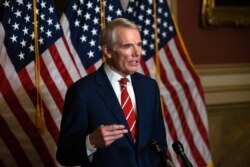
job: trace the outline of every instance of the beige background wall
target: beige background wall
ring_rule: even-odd
[[[201,28],[200,23],[201,14],[202,0],[196,1],[179,1],[177,3],[177,10],[179,27],[185,41],[191,57],[194,64],[213,64],[246,63],[246,62],[250,63],[250,46],[249,42],[250,36],[250,28],[224,27],[223,26],[219,27]]]
[[[215,167],[248,167],[250,163],[249,155],[250,155],[250,106],[250,64],[245,64],[240,64],[209,65],[196,65],[196,69],[200,76],[205,93],[205,97],[207,105],[208,116],[210,132],[210,139],[211,151]]]
[[[229,27],[223,26],[217,27],[201,28],[200,23],[202,1],[178,1],[174,0],[177,4],[177,15],[179,27],[191,58],[197,71],[200,76],[205,93],[209,122],[211,151],[215,167],[248,167],[250,164],[250,82],[250,28]]]

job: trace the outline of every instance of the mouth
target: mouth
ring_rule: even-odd
[[[139,60],[134,60],[136,61],[131,61],[131,65],[133,65],[137,66],[139,64]]]

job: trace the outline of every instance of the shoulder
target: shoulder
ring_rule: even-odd
[[[131,76],[132,80],[134,80],[140,83],[147,84],[157,84],[156,80],[150,77],[145,75],[138,72],[137,72],[132,75]]]
[[[155,79],[152,78],[148,76],[146,76],[140,73],[137,72],[132,75],[131,76],[133,87],[138,90],[146,92],[159,92],[159,87]]]

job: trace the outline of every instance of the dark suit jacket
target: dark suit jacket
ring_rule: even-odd
[[[97,71],[81,79],[72,85],[67,91],[66,96],[63,115],[61,125],[60,137],[58,142],[57,159],[62,165],[80,165],[88,167],[157,167],[160,157],[151,150],[150,145],[151,141],[154,139],[158,141],[165,151],[167,148],[165,130],[161,110],[159,89],[155,80],[138,73],[134,73],[131,78],[136,100],[137,108],[137,141],[135,144],[133,141],[130,133],[127,133],[123,138],[119,139],[106,148],[98,148],[96,152],[94,153],[92,162],[90,163],[86,153],[85,139],[87,135],[93,131],[102,124],[104,125],[117,124],[123,124],[129,129],[121,107],[109,80],[102,65]]]

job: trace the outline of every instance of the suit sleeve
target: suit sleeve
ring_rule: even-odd
[[[58,162],[62,165],[68,165],[73,166],[80,165],[89,166],[89,160],[86,152],[86,148],[85,141],[87,134],[86,130],[87,124],[87,115],[86,108],[82,99],[82,97],[79,90],[78,90],[74,87],[72,87],[67,90],[65,101],[60,130],[60,134],[58,142],[57,155],[56,155]]]

